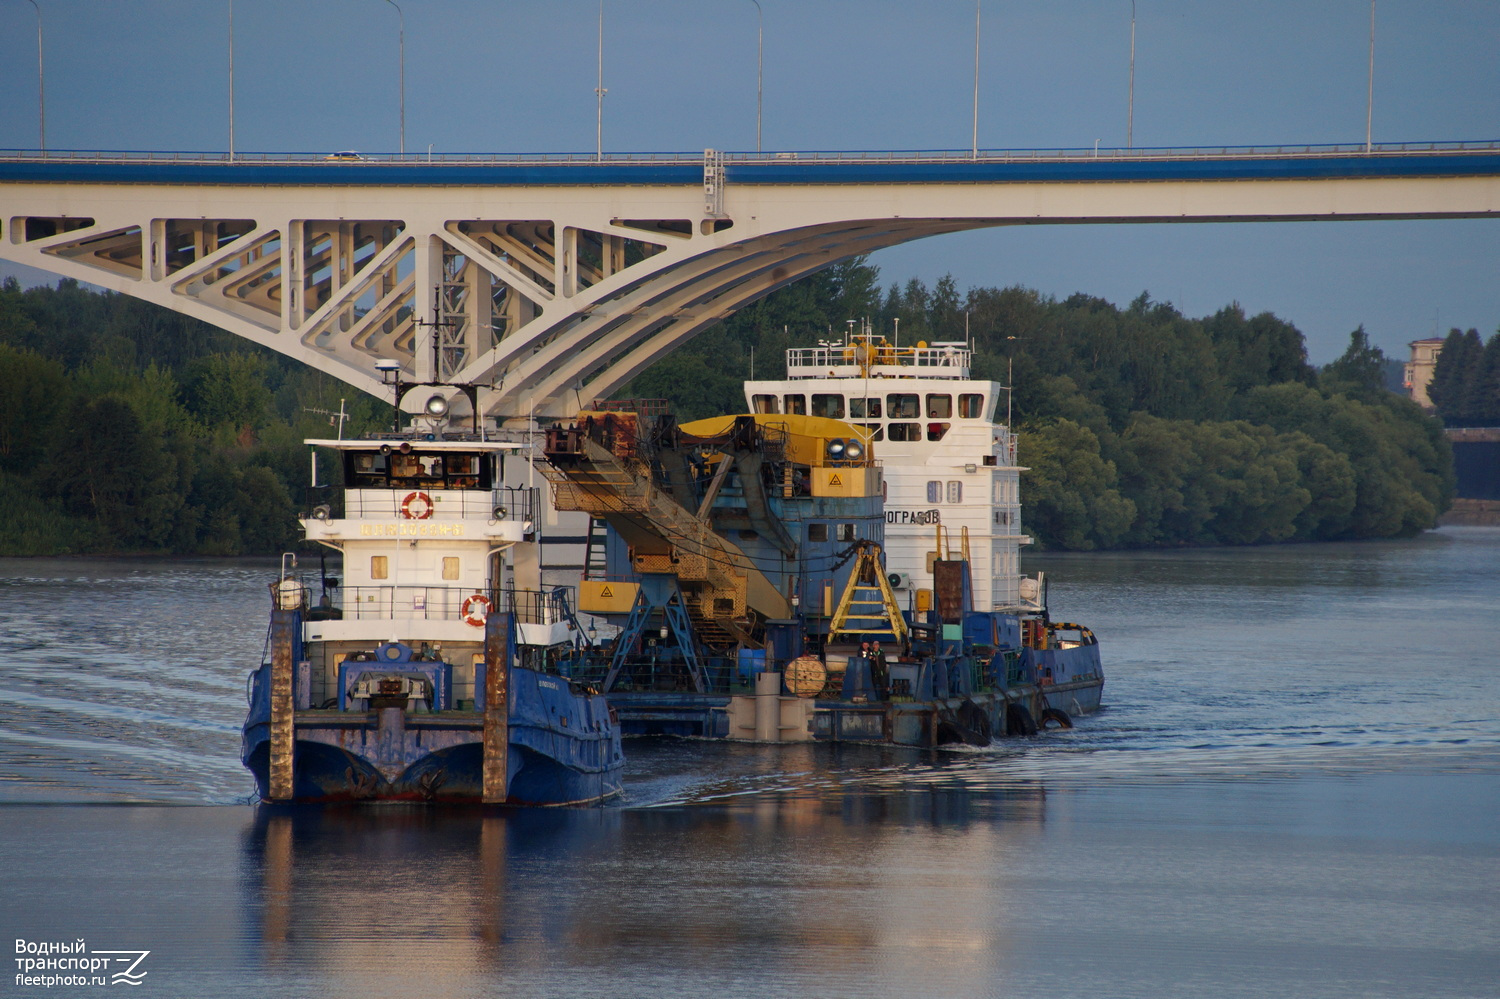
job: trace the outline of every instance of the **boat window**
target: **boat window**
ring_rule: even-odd
[[[389,578],[388,567],[388,556],[371,556],[371,562],[370,575],[371,579],[385,579]]]
[[[954,504],[962,503],[963,484],[961,481],[949,481],[947,484],[947,502]]]
[[[349,470],[349,481],[352,487],[386,487],[387,459],[385,455],[368,452],[355,452],[350,455]]]
[[[974,419],[982,418],[984,396],[980,394],[960,394],[959,399],[959,418]]]
[[[946,422],[936,422],[927,424],[927,440],[932,441],[937,441],[942,440],[950,428],[951,424]]]
[[[919,397],[916,393],[906,394],[893,394],[887,396],[888,417],[892,419],[915,419],[920,416],[919,407]]]
[[[882,414],[882,407],[880,398],[856,398],[849,399],[849,414],[851,418],[880,418]]]
[[[855,524],[851,523],[841,523],[837,525],[837,540],[841,542],[850,542],[854,541],[856,537],[855,530]]]
[[[784,396],[784,413],[789,414],[806,415],[806,400],[804,395],[800,394],[788,394]]]
[[[780,412],[778,397],[772,394],[755,394],[753,398],[753,412],[763,414],[776,414]]]
[[[888,431],[888,439],[892,441],[920,441],[922,437],[922,426],[918,423],[890,423]]]
[[[826,542],[828,539],[828,525],[825,523],[811,523],[807,525],[807,538],[809,542]]]
[[[823,417],[837,419],[842,419],[844,415],[844,396],[834,394],[812,394],[812,416]]]
[[[409,479],[414,478],[421,473],[422,468],[419,456],[412,454],[398,453],[390,454],[391,464],[391,478],[396,479]]]
[[[942,490],[942,482],[937,480],[929,480],[926,485],[927,503],[936,503],[940,501]]]
[[[882,424],[876,423],[861,423],[855,425],[870,432],[870,441],[880,441],[884,440],[884,429]]]
[[[443,489],[489,489],[494,478],[494,462],[477,453],[425,452],[413,451],[409,453],[394,452],[387,455],[370,452],[351,452],[347,459],[348,481],[356,488],[419,488],[426,490]]]
[[[460,561],[458,557],[444,557],[442,560],[442,578],[446,580],[459,580],[459,563]]]
[[[928,394],[926,398],[927,418],[932,419],[947,419],[952,417],[952,397],[947,394]]]

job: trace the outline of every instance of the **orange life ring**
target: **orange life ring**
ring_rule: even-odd
[[[407,519],[427,519],[431,517],[434,509],[434,503],[429,494],[423,491],[413,491],[404,498],[401,505],[401,515]],[[423,505],[420,512],[413,512],[412,505],[419,502]]]
[[[465,599],[462,605],[461,615],[467,624],[477,627],[483,627],[490,610],[491,604],[487,597],[480,594],[474,594]]]

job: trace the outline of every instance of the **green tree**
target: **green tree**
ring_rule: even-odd
[[[1448,425],[1467,425],[1483,405],[1484,349],[1477,330],[1460,331],[1454,327],[1445,339],[1443,347],[1437,359],[1428,392],[1439,414]]]
[[[1029,470],[1022,473],[1022,490],[1027,502],[1026,521],[1042,545],[1073,550],[1087,550],[1115,545],[1129,530],[1135,518],[1135,505],[1117,491],[1117,468],[1100,455],[1099,440],[1091,430],[1070,420],[1060,419],[1029,427],[1019,438],[1019,462]]]
[[[18,349],[0,343],[0,468],[16,471],[30,471],[50,450],[56,419],[71,405],[72,391],[61,365],[30,350]]]
[[[1385,391],[1385,377],[1386,357],[1381,349],[1371,345],[1362,325],[1351,333],[1349,345],[1344,354],[1324,368],[1318,382],[1328,392],[1342,391],[1360,398],[1369,399]]]

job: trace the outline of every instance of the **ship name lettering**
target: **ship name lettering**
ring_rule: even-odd
[[[890,510],[886,512],[886,523],[894,525],[898,524],[905,525],[911,524],[918,525],[932,525],[941,523],[941,515],[939,509],[915,510]]]
[[[389,524],[361,524],[360,535],[364,537],[464,537],[464,528],[462,524],[408,524],[393,523]]]

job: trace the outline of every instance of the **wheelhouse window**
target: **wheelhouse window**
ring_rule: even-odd
[[[952,425],[946,422],[935,422],[927,424],[927,440],[932,441],[937,441],[942,440]]]
[[[942,494],[942,482],[937,480],[929,480],[926,484],[926,495],[928,503],[936,503],[940,502]]]
[[[771,394],[755,394],[752,398],[754,412],[760,414],[776,414],[780,412],[778,396]]]
[[[983,417],[984,403],[984,395],[975,393],[968,393],[959,395],[959,417],[966,419],[978,419]]]
[[[811,543],[827,542],[828,538],[828,525],[825,523],[811,523],[807,525],[807,540]]]
[[[387,486],[388,464],[387,455],[367,452],[360,452],[350,455],[347,480],[353,488],[383,488]]]
[[[800,394],[788,394],[784,396],[784,412],[787,414],[806,415],[806,399],[804,395]]]
[[[888,430],[888,440],[893,441],[900,441],[905,442],[922,440],[922,425],[918,423],[890,423]]]
[[[882,416],[882,407],[880,398],[872,398],[854,397],[849,399],[849,416],[854,419],[876,419]]]
[[[812,394],[812,416],[842,419],[844,415],[844,396],[836,394]]]
[[[860,423],[856,425],[870,432],[870,441],[880,441],[884,440],[884,428],[882,424],[876,423]]]
[[[837,540],[841,542],[853,542],[856,538],[856,533],[855,524],[851,523],[841,523],[837,525]]]
[[[436,490],[490,489],[493,481],[493,460],[485,455],[473,452],[426,451],[401,444],[408,450],[391,449],[386,453],[375,451],[348,452],[345,456],[346,481],[354,488],[378,488]]]
[[[952,415],[952,397],[947,394],[927,394],[926,399],[927,419],[949,419]]]
[[[951,504],[957,504],[962,502],[963,488],[963,483],[960,481],[949,481],[947,484],[947,502]]]
[[[892,393],[886,397],[888,417],[892,419],[916,419],[920,417],[919,402],[919,397],[916,393],[900,394]]]

